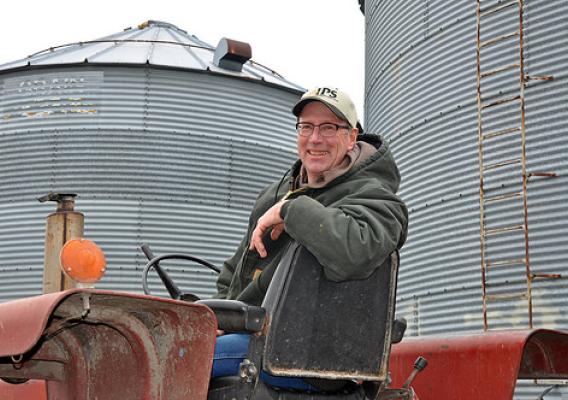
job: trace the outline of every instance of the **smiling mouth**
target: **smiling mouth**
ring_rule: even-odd
[[[308,150],[307,152],[309,155],[318,157],[323,156],[328,154],[328,152],[326,151],[322,151]]]

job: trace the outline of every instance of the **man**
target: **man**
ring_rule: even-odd
[[[308,249],[319,261],[327,278],[336,281],[368,277],[388,256],[405,243],[407,228],[407,209],[396,193],[401,178],[388,146],[379,135],[359,134],[356,110],[348,95],[336,88],[320,87],[311,90],[304,94],[292,110],[297,117],[297,148],[299,159],[292,167],[289,176],[265,189],[258,197],[251,213],[247,232],[235,254],[225,263],[217,282],[218,298],[237,299],[253,305],[261,304],[276,268],[291,241],[295,240]],[[250,338],[247,334],[222,335],[219,331],[214,358],[212,378],[237,374],[239,364],[246,355]],[[319,390],[300,378],[275,377],[262,372],[261,379],[274,386],[312,391]]]
[[[407,209],[395,193],[398,189],[400,176],[388,146],[379,135],[359,134],[357,114],[354,105],[347,94],[336,88],[319,87],[306,92],[292,110],[297,117],[297,148],[299,159],[293,166],[288,177],[266,188],[258,197],[251,213],[247,232],[235,254],[225,263],[217,282],[218,298],[237,299],[253,305],[260,305],[277,266],[291,240],[295,240],[308,249],[323,266],[326,277],[335,281],[368,277],[393,251],[400,248],[405,243],[407,228]]]

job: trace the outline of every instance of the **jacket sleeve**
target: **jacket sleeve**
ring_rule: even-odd
[[[282,207],[281,214],[285,222],[285,231],[310,251],[324,267],[324,272],[329,279],[336,281],[351,279],[360,279],[368,277],[383,260],[403,244],[406,238],[407,222],[407,211],[403,202],[394,194],[386,189],[374,187],[347,196],[326,207],[310,197],[303,195],[289,201]]]
[[[217,293],[212,297],[220,299],[226,299],[227,297],[229,288],[237,265],[243,255],[244,249],[246,245],[247,236],[245,236],[241,242],[237,250],[232,257],[226,260],[223,264],[222,270],[217,279],[216,285],[217,287]]]
[[[228,259],[223,263],[223,267],[216,283],[217,289],[217,293],[212,297],[222,299],[226,299],[229,294],[229,289],[235,272],[244,254],[248,250],[249,241],[252,231],[256,225],[258,217],[264,213],[271,203],[267,203],[265,193],[269,191],[271,187],[269,186],[262,191],[258,196],[249,218],[247,230],[244,235],[236,252]],[[268,198],[271,199],[270,195]]]

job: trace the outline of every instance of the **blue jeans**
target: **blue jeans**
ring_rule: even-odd
[[[250,334],[238,333],[233,334],[228,334],[217,337],[213,361],[212,374],[212,378],[227,376],[234,376],[238,375],[240,364],[247,355],[250,338]],[[305,382],[302,378],[286,377],[279,377],[271,375],[261,370],[260,376],[261,380],[271,386],[306,391],[316,392],[320,390]]]

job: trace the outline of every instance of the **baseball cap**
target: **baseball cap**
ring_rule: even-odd
[[[306,104],[312,101],[319,101],[323,103],[338,117],[343,120],[348,122],[351,127],[356,127],[358,120],[356,110],[354,104],[348,95],[339,89],[334,87],[316,87],[306,92],[295,105],[292,110],[293,113],[297,118]]]

